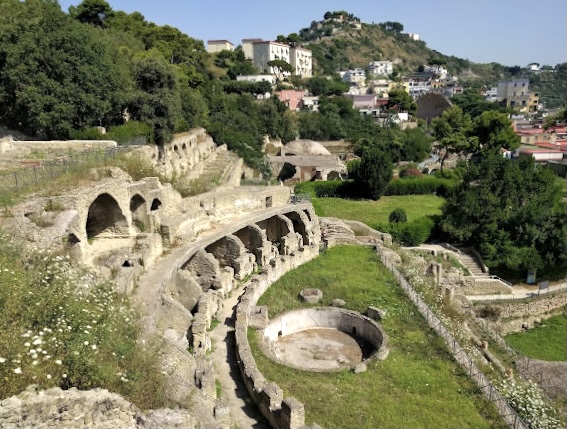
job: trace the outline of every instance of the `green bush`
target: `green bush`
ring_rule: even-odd
[[[405,246],[419,246],[428,240],[432,234],[435,224],[431,218],[427,217],[423,217],[408,223],[390,223],[382,228],[384,231],[390,233],[395,241]]]
[[[392,223],[406,223],[407,221],[407,213],[405,209],[401,208],[397,208],[391,212],[389,216],[389,222]]]
[[[385,195],[389,196],[394,195],[417,195],[436,194],[442,196],[446,196],[455,188],[455,182],[448,179],[441,179],[429,177],[421,178],[415,177],[417,178],[405,179],[399,179],[390,181],[385,190]]]

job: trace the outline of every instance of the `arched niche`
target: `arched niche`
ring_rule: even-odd
[[[283,215],[288,218],[292,223],[294,231],[300,233],[302,237],[304,245],[309,245],[309,239],[305,225],[305,219],[302,218],[299,213],[294,211],[287,213]]]
[[[117,202],[111,195],[105,193],[100,195],[93,201],[89,207],[86,225],[86,235],[89,240],[105,235],[128,234],[128,222]]]
[[[158,198],[154,198],[151,205],[151,211],[155,211],[159,209],[162,205],[162,203]]]
[[[288,223],[284,219],[277,216],[272,217],[256,223],[258,226],[265,231],[267,239],[271,242],[277,246],[280,254],[284,254],[284,242],[283,237],[290,233],[290,229]]]
[[[132,221],[135,226],[142,232],[146,232],[149,226],[148,210],[146,201],[141,195],[137,194],[131,198],[129,207],[132,217]]]
[[[250,225],[234,233],[234,235],[239,238],[249,252],[255,256],[257,264],[262,264],[262,249],[264,245],[264,236],[261,229],[256,225]]]

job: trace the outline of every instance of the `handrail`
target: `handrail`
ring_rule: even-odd
[[[448,249],[453,251],[458,254],[462,254],[462,252],[457,248],[448,243],[441,243],[441,246],[448,248]]]
[[[512,283],[505,280],[496,275],[489,275],[488,277],[491,279],[495,279],[500,281],[508,285],[508,286],[512,286]]]

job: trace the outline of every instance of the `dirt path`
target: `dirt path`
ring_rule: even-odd
[[[210,332],[213,351],[212,356],[215,367],[215,375],[222,387],[222,397],[226,402],[230,411],[232,428],[245,428],[266,429],[270,427],[254,405],[243,383],[236,358],[234,326],[234,315],[238,299],[245,289],[241,288],[232,292],[232,296],[224,301],[224,308],[216,315],[220,322],[218,326]]]

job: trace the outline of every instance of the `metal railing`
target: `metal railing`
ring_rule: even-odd
[[[453,356],[466,371],[471,378],[475,381],[485,396],[490,402],[494,403],[500,415],[507,424],[513,429],[528,429],[527,425],[516,412],[508,403],[498,390],[482,372],[453,336],[444,326],[442,323],[399,271],[378,248],[377,250],[381,261],[393,274],[401,287],[417,308],[429,324],[444,340]]]
[[[458,254],[462,254],[461,250],[455,247],[448,243],[441,243],[440,245]]]
[[[306,193],[304,194],[296,194],[291,196],[291,204],[298,204],[307,203],[311,202],[311,194]]]
[[[98,162],[116,158],[119,155],[132,149],[132,146],[119,146],[102,149],[97,149],[81,151],[73,155],[73,157],[67,156],[48,161],[37,160],[32,164],[13,171],[4,173],[0,173],[0,191],[11,192],[19,192],[52,180],[68,172],[72,167],[91,162]]]

